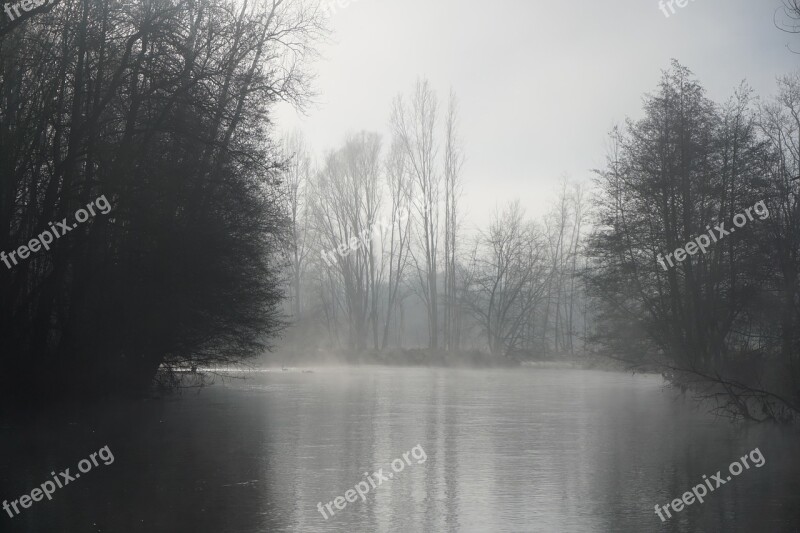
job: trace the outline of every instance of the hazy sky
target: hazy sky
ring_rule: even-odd
[[[779,31],[773,23],[782,0],[693,0],[668,18],[659,9],[658,0],[610,0],[606,2],[567,0],[492,0],[358,0],[332,15],[333,41],[320,48],[324,58],[316,64],[318,101],[303,117],[287,106],[280,106],[276,115],[279,131],[300,128],[317,155],[340,145],[347,133],[368,130],[382,132],[387,148],[390,104],[395,94],[411,92],[417,77],[427,77],[438,91],[442,105],[451,86],[460,99],[461,133],[466,149],[464,207],[470,223],[484,225],[494,208],[518,197],[536,218],[549,207],[561,175],[584,181],[604,162],[607,133],[614,124],[640,115],[642,94],[655,89],[662,71],[674,57],[692,70],[715,101],[724,101],[745,78],[761,97],[773,94],[776,77],[800,67],[800,57],[786,49],[791,42],[800,51],[800,37]]]

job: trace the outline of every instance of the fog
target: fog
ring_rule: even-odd
[[[487,532],[796,531],[800,523],[798,432],[800,400],[800,0],[623,0],[612,2],[439,2],[370,0],[23,0],[0,9],[0,490],[0,531],[218,532]]]

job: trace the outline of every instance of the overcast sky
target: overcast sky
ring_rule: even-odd
[[[391,101],[400,91],[408,95],[418,77],[428,77],[443,102],[451,86],[460,99],[461,133],[466,149],[464,204],[470,223],[484,225],[494,208],[518,197],[536,218],[550,205],[561,176],[577,180],[591,179],[591,169],[603,165],[608,130],[627,116],[640,117],[642,94],[655,89],[661,73],[674,57],[692,70],[715,101],[724,101],[745,78],[761,97],[773,94],[776,77],[800,67],[800,57],[786,48],[800,49],[800,38],[777,30],[773,22],[782,0],[693,0],[668,18],[659,9],[658,0],[612,0],[606,1],[544,0],[358,0],[332,15],[333,42],[320,48],[324,58],[314,66],[319,101],[302,116],[286,105],[279,108],[275,117],[280,132],[299,128],[317,155],[340,145],[348,132],[377,131],[384,135],[384,148],[389,144],[388,121]]]

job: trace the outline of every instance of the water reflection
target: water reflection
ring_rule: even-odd
[[[4,422],[0,428],[0,499],[15,499],[48,479],[49,471],[70,467],[91,452],[108,444],[117,459],[56,492],[52,502],[38,502],[17,517],[0,519],[1,531],[215,532],[326,531],[793,531],[800,520],[797,431],[766,427],[741,427],[714,420],[661,388],[660,378],[588,371],[554,370],[472,370],[352,368],[320,369],[313,374],[295,372],[253,373],[251,378],[164,400],[113,403],[90,409],[65,408],[44,419]],[[654,513],[654,505],[668,503],[757,446],[767,460],[763,468],[752,468],[663,524]],[[425,449],[427,462],[412,464],[380,486],[325,521],[317,509],[362,481],[364,472],[390,471],[390,462],[418,444]]]

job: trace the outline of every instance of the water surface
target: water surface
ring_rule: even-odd
[[[797,531],[800,520],[800,468],[797,431],[765,426],[733,425],[710,416],[663,387],[661,377],[595,371],[535,368],[482,370],[362,367],[317,369],[313,372],[250,372],[247,377],[165,399],[110,403],[89,409],[64,408],[43,419],[5,421],[0,427],[0,499],[13,500],[51,478],[48,473],[70,467],[107,444],[114,454],[114,463],[97,467],[16,517],[0,516],[0,531],[93,532],[395,532],[766,531]],[[653,510],[656,503],[664,505],[758,446],[767,461],[762,468],[750,468],[713,493],[662,523]],[[316,504],[331,502],[364,479],[364,472],[391,471],[390,463],[419,444],[428,460],[412,463],[361,498],[325,521]]]

